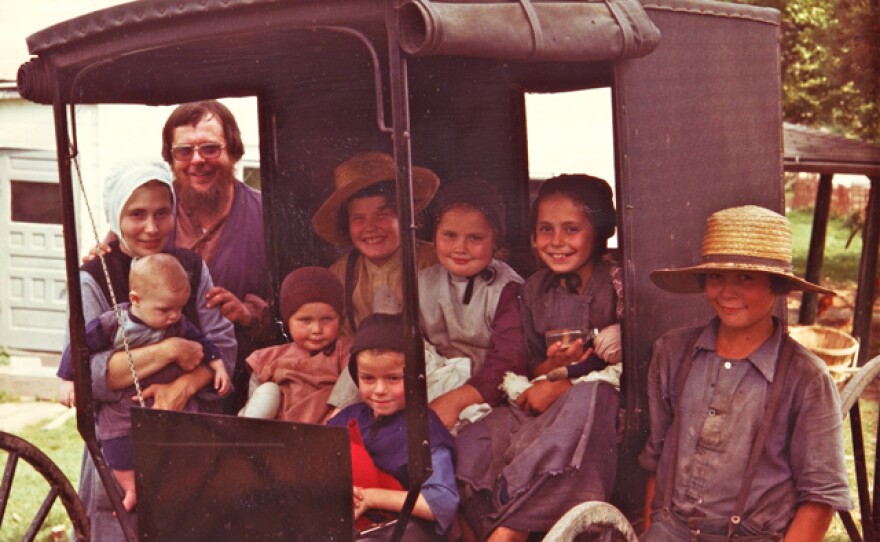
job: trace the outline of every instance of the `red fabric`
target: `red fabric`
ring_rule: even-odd
[[[353,419],[348,424],[352,464],[352,473],[353,485],[362,488],[376,488],[398,490],[405,490],[397,479],[377,468],[364,445],[357,421]],[[374,522],[364,515],[356,521],[355,526],[360,531],[370,527]],[[388,519],[394,518],[394,514],[386,513]]]

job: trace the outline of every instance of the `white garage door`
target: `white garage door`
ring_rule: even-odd
[[[0,345],[22,349],[48,351],[61,350],[66,324],[67,294],[64,269],[64,250],[61,224],[60,199],[54,153],[0,150],[0,253]]]

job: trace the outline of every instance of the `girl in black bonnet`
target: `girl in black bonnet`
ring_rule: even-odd
[[[606,501],[610,496],[617,464],[616,421],[621,354],[619,321],[622,314],[620,270],[607,256],[607,241],[614,232],[615,220],[612,191],[604,180],[585,175],[564,175],[544,182],[531,213],[533,247],[546,267],[530,277],[522,288],[521,317],[527,352],[526,372],[533,384],[516,399],[519,408],[503,405],[495,408],[487,417],[461,430],[456,441],[457,474],[466,521],[480,540],[526,540],[531,532],[545,532],[571,507],[584,501]],[[547,372],[584,360],[595,351],[600,361],[598,370],[580,378],[549,381],[544,376]],[[593,348],[588,348],[584,337],[592,329],[600,329]]]

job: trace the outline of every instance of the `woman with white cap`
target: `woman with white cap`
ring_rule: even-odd
[[[133,259],[160,252],[169,252],[179,259],[190,276],[191,294],[183,313],[201,329],[218,350],[230,375],[236,358],[236,345],[233,325],[216,310],[206,308],[206,293],[214,285],[207,267],[197,255],[185,249],[168,249],[168,239],[174,227],[175,197],[170,169],[161,160],[141,159],[117,164],[106,177],[103,191],[105,212],[112,231],[118,236],[104,257],[109,275],[109,282],[100,259],[96,258],[83,265],[80,272],[84,320],[88,321],[113,308],[112,292],[118,301],[126,301],[129,292],[128,275]],[[143,395],[154,399],[154,408],[179,411],[193,395],[212,381],[212,373],[198,362],[202,357],[201,344],[179,338],[168,338],[156,344],[131,350],[135,370],[139,378],[148,377],[171,363],[177,363],[186,373],[172,383],[151,386],[143,390]],[[80,486],[80,495],[89,514],[93,540],[125,540],[90,460],[84,460]],[[127,353],[109,351],[91,356],[92,387],[96,408],[100,408],[100,403],[118,401],[121,391],[133,384]],[[72,385],[73,367],[61,366],[58,373],[63,380],[61,401],[68,404],[73,402]]]
[[[763,207],[746,206],[720,210],[709,217],[702,245],[702,263],[689,267],[655,270],[649,277],[661,289],[675,293],[702,293],[717,316],[704,326],[670,331],[655,343],[648,378],[648,404],[650,412],[650,435],[639,461],[650,472],[644,541],[696,540],[822,540],[835,510],[849,509],[850,499],[843,453],[843,433],[838,392],[822,361],[792,340],[785,331],[783,322],[773,315],[778,299],[792,290],[832,293],[826,289],[794,276],[791,267],[791,228],[786,218]]]

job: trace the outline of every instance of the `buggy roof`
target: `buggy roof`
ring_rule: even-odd
[[[880,177],[880,145],[865,142],[798,125],[786,123],[784,127],[784,165],[786,171],[799,172],[808,172],[824,174],[853,174]]]
[[[351,45],[339,46],[340,39],[328,40],[326,30],[343,26],[361,33],[381,49],[388,40],[389,0],[140,0],[100,10],[51,26],[28,37],[29,52],[40,57],[22,66],[19,72],[19,90],[25,98],[41,103],[51,103],[51,73],[89,69],[75,100],[80,103],[108,102],[162,104],[205,98],[209,87],[214,97],[258,94],[258,85],[284,64],[317,65],[337,51],[340,59],[351,58]],[[461,0],[456,1],[402,0],[398,17],[400,47],[413,57],[452,56],[478,57],[533,67],[538,60],[547,65],[562,62],[604,62],[645,56],[660,42],[660,33],[646,13],[651,10],[693,15],[745,19],[779,25],[779,15],[775,10],[704,0],[611,0],[599,1],[547,0],[531,3]],[[579,80],[562,83],[561,87],[582,88],[606,84]],[[528,86],[519,73],[511,78],[517,84]]]

